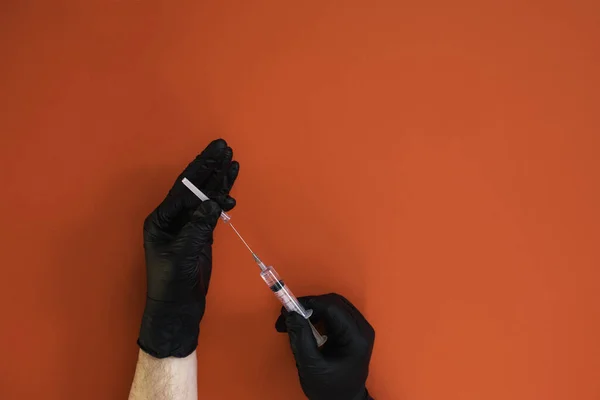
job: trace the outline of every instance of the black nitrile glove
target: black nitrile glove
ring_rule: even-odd
[[[324,295],[298,298],[305,308],[312,309],[315,322],[323,322],[328,339],[322,348],[318,348],[308,323],[304,318],[295,312],[289,313],[283,309],[276,323],[276,331],[288,333],[291,346],[296,361],[301,387],[309,400],[362,400],[371,399],[365,387],[375,336],[374,329],[357,309],[346,299],[342,296],[333,293]]]
[[[235,200],[228,195],[238,174],[239,164],[232,160],[232,150],[223,139],[212,142],[181,174],[163,202],[144,221],[144,242],[147,276],[147,298],[138,341],[141,349],[155,358],[176,357],[186,357],[194,351],[198,344],[199,324],[205,312],[205,299],[211,275],[213,232],[222,209],[228,211],[235,206]],[[203,203],[180,182],[183,177],[187,178],[212,200]]]

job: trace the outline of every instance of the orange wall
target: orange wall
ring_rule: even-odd
[[[276,266],[298,295],[331,291],[343,292],[362,309],[378,331],[369,386],[378,399],[551,400],[600,398],[600,211],[600,19],[600,2],[592,0],[514,1],[192,1],[8,1],[0,4],[0,93],[2,249],[0,340],[0,399],[124,399],[135,367],[137,334],[145,291],[141,228],[144,217],[161,199],[181,168],[213,138],[223,136],[232,144],[242,167],[234,192],[240,206],[232,213],[235,223],[263,258]],[[201,397],[220,399],[280,399],[277,390],[289,390],[291,399],[302,399],[286,337],[273,330],[278,307],[243,248],[230,231],[220,226],[216,235],[215,265],[198,352]]]

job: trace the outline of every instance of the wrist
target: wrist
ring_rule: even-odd
[[[199,332],[199,325],[204,309],[196,302],[180,304],[176,303],[166,303],[147,298],[141,324],[138,345],[144,352],[155,358],[175,357],[180,358],[189,356],[197,348]]]
[[[192,352],[188,357],[182,358],[178,358],[170,357],[161,359],[157,359],[149,355],[143,351],[139,351],[135,374],[129,396],[129,400],[168,399],[197,399],[197,362],[196,353]]]

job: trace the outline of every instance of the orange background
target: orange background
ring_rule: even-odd
[[[368,386],[378,399],[600,399],[600,286],[599,257],[600,195],[600,3],[596,1],[273,1],[4,1],[0,6],[0,84],[2,252],[0,399],[125,399],[133,375],[145,286],[141,228],[144,217],[158,204],[183,166],[213,138],[226,137],[242,167],[234,192],[239,206],[231,213],[237,226],[264,259],[276,266],[298,295],[337,291],[354,301],[376,328],[377,337]],[[216,233],[214,270],[198,349],[200,398],[303,399],[286,339],[272,328],[279,308],[240,242],[222,225]]]

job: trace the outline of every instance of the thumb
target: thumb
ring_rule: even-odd
[[[299,314],[295,312],[289,312],[285,317],[285,323],[289,338],[292,351],[299,366],[307,366],[314,365],[322,360],[322,355],[318,349],[316,341],[313,335],[308,321]]]
[[[210,200],[202,202],[200,206],[195,210],[190,221],[195,224],[201,223],[204,224],[208,224],[213,230],[216,225],[221,212],[221,209],[217,202]]]
[[[190,220],[181,230],[177,238],[178,242],[186,243],[186,247],[196,250],[199,250],[202,246],[212,244],[212,234],[218,220],[221,210],[218,204],[213,201],[209,200],[202,203],[193,213]]]

